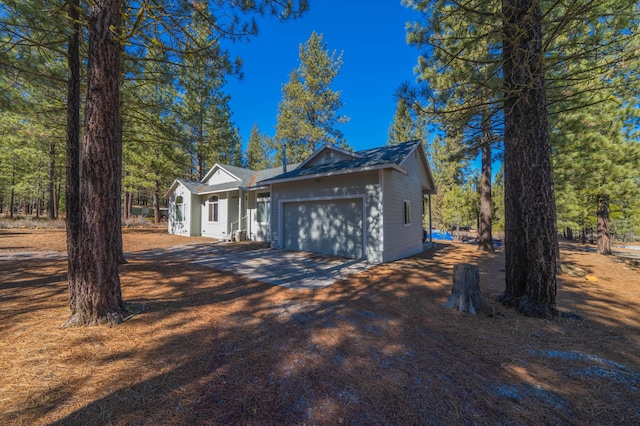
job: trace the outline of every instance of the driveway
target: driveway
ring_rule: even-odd
[[[166,254],[173,258],[177,257],[189,262],[219,270],[227,271],[245,277],[263,282],[288,288],[303,289],[319,289],[330,285],[351,275],[367,270],[374,265],[365,261],[345,258],[339,258],[301,252],[275,249],[242,243],[226,243],[216,242],[211,244],[187,245],[177,246],[167,250]],[[157,253],[148,253],[138,254],[142,257],[152,256],[157,258]]]

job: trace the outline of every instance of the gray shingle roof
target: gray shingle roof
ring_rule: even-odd
[[[365,150],[356,152],[357,157],[332,163],[301,168],[297,168],[301,163],[287,165],[288,173],[282,173],[282,166],[255,172],[251,170],[233,166],[220,164],[219,166],[236,176],[241,181],[209,185],[200,182],[178,179],[192,194],[205,194],[239,188],[249,188],[263,185],[267,185],[273,181],[285,179],[302,179],[306,176],[313,176],[321,174],[328,174],[348,170],[365,169],[388,165],[400,165],[404,160],[421,141],[413,140],[408,142]]]
[[[408,142],[365,150],[357,152],[358,158],[349,159],[331,163],[291,170],[283,174],[262,180],[259,184],[268,184],[272,181],[286,179],[298,178],[348,170],[368,168],[385,165],[400,165],[404,160],[420,142],[419,140],[414,140]]]
[[[181,179],[176,179],[193,194],[206,194],[240,188],[249,188],[255,186],[257,182],[277,176],[282,174],[282,166],[260,171],[255,171],[234,166],[218,164],[219,166],[236,176],[240,181],[229,182],[212,185],[206,185],[204,182]],[[300,163],[287,165],[288,170],[295,169]]]
[[[181,179],[176,179],[176,180],[187,188],[191,193],[196,194],[198,193],[198,187],[202,185],[200,182]]]

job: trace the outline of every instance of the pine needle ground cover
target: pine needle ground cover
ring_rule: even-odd
[[[569,272],[559,276],[558,303],[565,316],[553,321],[524,318],[492,301],[504,290],[504,253],[483,254],[470,245],[449,243],[416,257],[374,267],[368,271],[320,290],[287,290],[172,258],[169,248],[181,244],[211,244],[211,239],[175,237],[160,230],[124,230],[124,243],[129,263],[121,267],[122,294],[136,314],[117,327],[60,328],[68,316],[64,230],[0,229],[0,424],[141,425],[154,424],[640,424],[640,272],[636,262],[617,257],[597,256],[588,246],[562,244],[562,259]],[[450,294],[453,266],[461,262],[479,265],[482,296],[496,307],[496,316],[470,315],[441,307]]]

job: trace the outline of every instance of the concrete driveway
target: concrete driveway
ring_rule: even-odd
[[[170,256],[184,258],[185,261],[219,270],[227,271],[242,276],[263,282],[288,288],[303,289],[316,289],[328,286],[353,274],[367,270],[374,265],[365,261],[345,258],[339,258],[300,252],[267,248],[253,248],[243,243],[213,243],[204,245],[186,245],[169,248]]]

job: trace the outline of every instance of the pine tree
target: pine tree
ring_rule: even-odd
[[[496,90],[499,85],[500,49],[501,37],[493,22],[497,12],[498,3],[490,1],[475,1],[468,4],[469,8],[459,8],[454,3],[440,1],[433,3],[410,2],[416,9],[429,12],[429,25],[425,26],[415,22],[408,29],[408,42],[422,48],[426,47],[429,54],[419,57],[419,79],[423,86],[420,109],[423,114],[437,122],[441,130],[456,138],[461,138],[466,148],[460,153],[470,158],[481,155],[481,174],[480,220],[478,225],[479,249],[493,252],[491,196],[492,147],[497,141],[496,131],[501,121],[500,97]],[[405,90],[405,96],[415,98],[416,94]]]
[[[637,171],[640,167],[640,146],[624,128],[633,129],[637,124],[633,117],[637,108],[633,103],[627,103],[615,98],[608,102],[598,102],[597,106],[583,108],[555,118],[553,138],[555,154],[554,158],[555,182],[561,197],[558,207],[560,221],[564,226],[585,228],[595,226],[597,230],[597,245],[598,253],[611,255],[610,213],[616,214],[625,212],[625,207],[633,204],[640,194],[640,184]],[[627,217],[632,213],[628,210]]]
[[[414,140],[419,138],[418,129],[405,99],[401,97],[397,102],[397,106],[393,121],[389,127],[387,144],[390,145]]]
[[[336,56],[336,51],[329,52],[321,34],[313,32],[307,42],[299,46],[300,66],[291,72],[289,80],[283,87],[276,128],[276,144],[286,144],[287,160],[293,162],[302,161],[323,144],[328,143],[348,148],[339,127],[348,121],[347,116],[338,116],[338,112],[343,105],[340,98],[341,92],[334,91],[331,86],[342,65],[342,54]]]
[[[222,92],[225,81],[225,73],[230,70],[225,67],[221,68],[217,60],[220,55],[220,48],[208,33],[205,23],[195,21],[192,27],[186,30],[190,35],[182,49],[186,52],[182,56],[182,72],[179,78],[183,92],[180,98],[179,121],[184,134],[183,139],[187,152],[191,153],[193,165],[195,169],[195,179],[201,180],[210,167],[215,163],[229,164],[234,162],[234,151],[237,145],[238,138],[232,122],[229,104],[230,97]],[[208,45],[212,56],[200,54],[197,50],[199,45]]]
[[[439,228],[450,229],[454,229],[459,221],[450,219],[458,214],[455,211],[458,205],[459,199],[454,195],[449,195],[449,192],[456,192],[457,188],[461,188],[467,180],[469,161],[456,154],[461,150],[460,141],[452,138],[443,138],[436,135],[431,142],[427,151],[429,155],[429,161],[436,186],[439,191],[431,197],[432,209],[432,218],[434,223]]]
[[[436,42],[428,45],[427,53],[447,57],[456,76],[442,93],[431,93],[427,87],[426,95],[437,100],[450,89],[463,94],[448,112],[464,116],[474,113],[477,123],[482,123],[486,113],[476,107],[501,107],[502,125],[492,129],[503,128],[505,149],[504,164],[506,256],[506,287],[502,302],[514,306],[525,315],[551,317],[557,313],[555,304],[557,257],[554,192],[551,177],[548,111],[559,114],[598,103],[598,94],[635,90],[638,81],[632,77],[637,69],[638,5],[624,0],[595,0],[586,5],[580,3],[544,2],[537,0],[506,0],[502,3],[482,0],[468,2],[462,7],[456,2],[442,0],[434,3],[405,1],[409,5],[421,10],[435,11],[446,20],[433,19],[429,26],[413,25],[416,43]],[[442,83],[439,70],[435,67],[430,69],[429,80]],[[420,63],[427,64],[429,59],[422,58]]]
[[[272,149],[273,143],[269,137],[265,134],[261,134],[257,124],[253,125],[248,143],[246,157],[247,163],[247,167],[252,170],[263,170],[273,166],[272,153]]]

